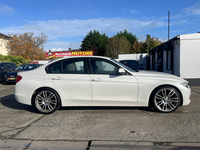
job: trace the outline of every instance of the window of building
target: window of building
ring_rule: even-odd
[[[172,69],[171,65],[172,67],[172,54],[171,50],[167,50],[167,64],[166,62],[167,67],[166,65],[167,70],[171,70]]]
[[[154,71],[155,67],[155,54],[153,54],[152,57],[152,68]]]

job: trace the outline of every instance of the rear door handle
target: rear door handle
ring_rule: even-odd
[[[57,77],[53,77],[52,80],[61,80],[62,78],[58,76]]]
[[[99,82],[104,81],[102,79],[98,78],[90,80],[94,82]]]

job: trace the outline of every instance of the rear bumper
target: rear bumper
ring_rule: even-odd
[[[20,84],[16,84],[15,86],[15,90],[14,95],[16,100],[20,103],[26,104],[27,105],[31,105],[31,99],[32,93],[33,93],[29,87],[25,86],[21,86]]]
[[[28,97],[24,95],[20,95],[14,94],[14,96],[17,101],[17,102],[28,105],[31,105],[31,102],[26,100],[28,99]]]

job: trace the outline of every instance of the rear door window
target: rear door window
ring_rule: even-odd
[[[84,61],[84,60],[77,59],[74,59],[70,60],[64,60],[62,64],[63,68],[63,73],[66,74],[83,74],[87,73],[85,72]]]

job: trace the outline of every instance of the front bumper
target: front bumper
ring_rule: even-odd
[[[190,101],[191,103],[190,97],[191,95],[191,91],[190,87],[186,88],[187,87],[183,87],[182,89],[181,87],[181,91],[183,100],[182,106],[189,105]]]

